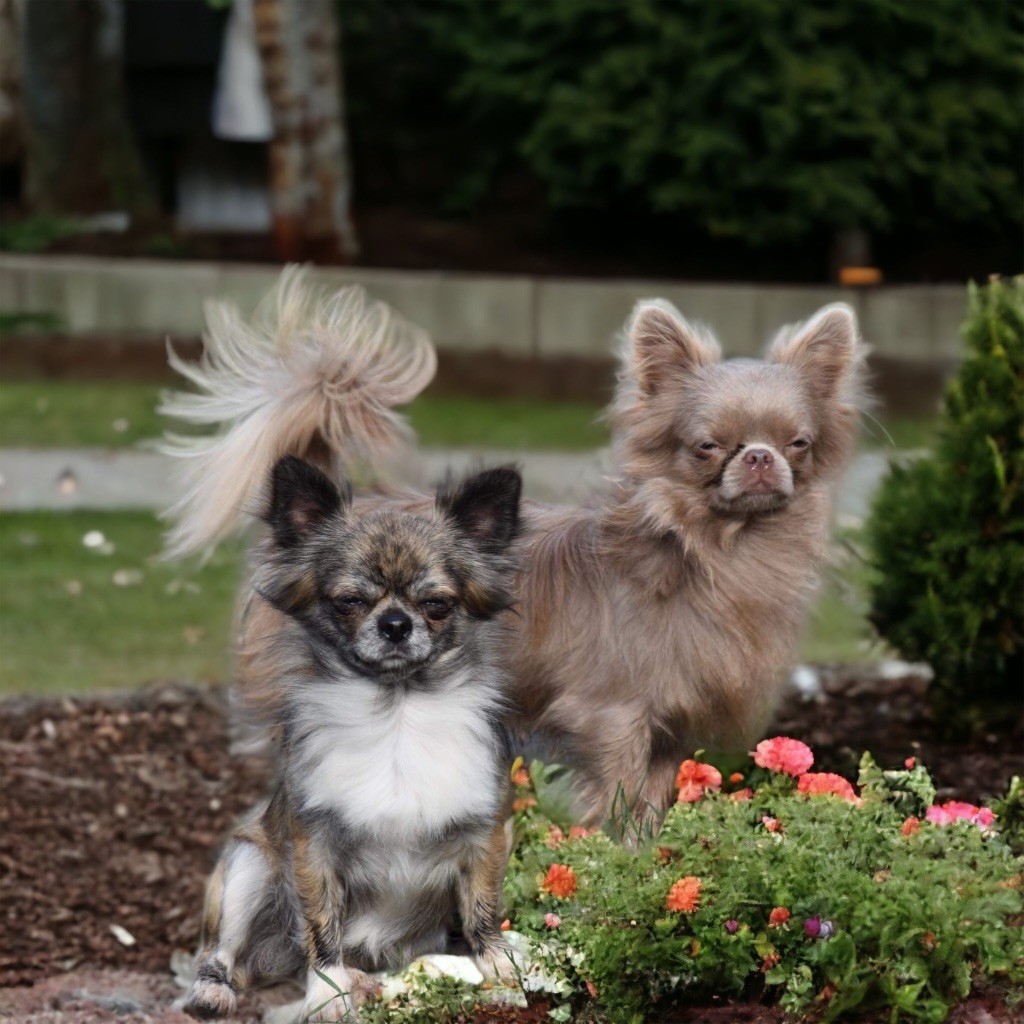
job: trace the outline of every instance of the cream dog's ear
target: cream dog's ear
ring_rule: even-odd
[[[847,304],[837,303],[822,308],[804,323],[783,330],[774,340],[769,351],[770,361],[792,365],[809,379],[814,393],[829,398],[836,396],[842,389],[846,379],[855,365],[859,342],[856,315]]]
[[[690,323],[668,302],[658,299],[640,301],[635,308],[627,329],[629,349],[629,365],[642,392],[653,394],[672,373],[686,372],[718,361],[722,355],[717,342],[705,328]]]

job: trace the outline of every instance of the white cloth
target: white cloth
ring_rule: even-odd
[[[262,66],[256,40],[253,0],[233,0],[225,33],[212,109],[212,130],[216,137],[232,141],[267,142],[273,137],[271,110],[265,86]]]

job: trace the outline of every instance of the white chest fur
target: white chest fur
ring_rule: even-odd
[[[318,684],[304,692],[298,706],[291,778],[303,807],[337,810],[349,825],[382,834],[436,833],[453,821],[497,812],[499,797],[495,768],[496,742],[487,714],[494,704],[494,690],[469,679],[455,679],[440,693],[405,692],[384,695],[378,686],[360,679]]]

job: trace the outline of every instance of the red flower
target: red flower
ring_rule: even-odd
[[[730,775],[729,780],[730,784],[738,784],[743,781],[744,777],[742,773],[738,772],[735,772]]]
[[[809,770],[814,760],[812,751],[808,746],[800,741],[786,737],[776,737],[759,742],[754,753],[754,760],[757,765],[772,771],[798,776]]]
[[[694,876],[687,876],[674,882],[667,895],[665,907],[668,911],[689,913],[696,910],[699,904],[703,886],[701,880]]]
[[[906,758],[904,763],[907,770],[913,770],[916,765],[916,757],[912,756],[907,758]]]
[[[791,915],[790,911],[784,907],[774,907],[770,913],[769,918],[769,927],[779,927],[785,924],[789,919]]]
[[[566,865],[555,863],[549,869],[542,886],[545,892],[558,898],[568,898],[576,892],[577,886],[577,880],[573,869]]]
[[[687,759],[680,765],[675,784],[679,791],[678,802],[691,803],[700,800],[706,790],[719,790],[722,784],[721,773],[711,765],[701,763],[691,759]]]
[[[906,819],[901,827],[901,833],[904,837],[908,837],[917,833],[920,829],[920,820],[915,816],[911,816]]]
[[[833,795],[847,801],[857,803],[859,799],[849,781],[838,775],[831,773],[807,773],[800,777],[798,785],[798,792],[810,795]]]

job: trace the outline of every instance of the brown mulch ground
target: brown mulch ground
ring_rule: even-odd
[[[0,933],[0,1018],[55,1024],[110,1020],[175,1022],[183,1018],[168,1005],[179,992],[169,974],[170,954],[196,945],[204,878],[232,821],[255,801],[269,778],[266,765],[254,757],[231,753],[222,691],[167,684],[132,693],[44,700],[13,698],[3,703],[0,726],[0,897],[3,924]],[[980,799],[1004,791],[1010,776],[1024,772],[1024,731],[1020,725],[961,746],[941,739],[928,717],[920,683],[851,679],[848,669],[824,674],[825,695],[814,701],[789,700],[778,717],[775,730],[803,738],[815,748],[817,768],[852,774],[862,749],[871,749],[883,765],[898,765],[912,753],[933,770],[942,798]],[[774,1008],[732,1006],[688,1011],[679,1021],[747,1020],[761,1024],[781,1019]],[[991,999],[987,1008],[998,1015],[960,1018],[1006,1020]],[[984,999],[969,1005],[983,1009]]]

